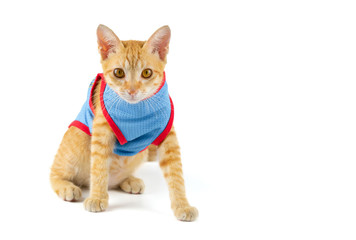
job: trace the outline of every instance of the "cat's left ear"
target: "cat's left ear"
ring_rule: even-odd
[[[150,52],[153,54],[157,54],[162,61],[165,61],[168,53],[171,34],[170,28],[166,25],[158,29],[149,39],[145,44],[143,48],[145,48]]]
[[[123,46],[123,45],[119,39],[111,29],[104,25],[100,24],[97,29],[97,33],[98,43],[99,53],[101,54],[102,60],[106,59],[110,53],[117,53]]]

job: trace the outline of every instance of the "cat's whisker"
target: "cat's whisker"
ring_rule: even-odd
[[[161,107],[164,106],[162,102],[155,100],[157,99],[151,98],[150,97],[150,102],[152,103],[154,107],[156,106],[158,107],[153,109],[157,109],[162,112],[165,118],[169,117],[168,116],[168,114],[164,111],[161,110]]]
[[[112,101],[111,106],[109,110],[110,112],[113,107],[114,107],[115,110],[115,108],[114,105],[115,107],[117,103],[120,102],[121,99],[117,97],[117,99],[116,97],[114,101]]]
[[[159,114],[158,114],[156,110],[155,112],[155,109],[152,103],[152,99],[148,99],[147,102],[147,103],[150,107],[154,113],[154,114],[157,120],[159,118]]]

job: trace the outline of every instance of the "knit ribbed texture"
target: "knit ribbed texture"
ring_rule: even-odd
[[[130,104],[125,101],[112,89],[107,84],[103,93],[102,92],[105,107],[111,118],[120,130],[128,142],[122,145],[117,140],[114,149],[114,153],[123,156],[132,156],[143,150],[151,144],[165,129],[170,118],[171,112],[171,105],[169,96],[167,83],[165,82],[161,90],[151,97],[135,104]],[[76,119],[78,121],[89,127],[91,134],[94,115],[89,105],[90,94],[93,83],[92,81],[89,88],[87,99]]]

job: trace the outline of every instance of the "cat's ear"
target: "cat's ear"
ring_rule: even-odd
[[[145,44],[143,48],[145,48],[150,52],[153,54],[157,54],[162,61],[165,61],[168,53],[171,34],[170,28],[166,25],[158,29],[149,39]]]
[[[119,39],[112,30],[104,25],[100,24],[97,29],[97,33],[98,43],[99,53],[101,54],[102,60],[106,59],[110,53],[114,53],[118,52],[123,45]]]

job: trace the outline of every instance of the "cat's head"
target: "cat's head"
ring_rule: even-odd
[[[121,41],[111,29],[103,25],[99,25],[97,30],[98,44],[104,76],[107,83],[119,96],[127,102],[134,104],[153,95],[161,85],[163,77],[164,68],[166,63],[166,57],[168,52],[171,33],[169,26],[164,26],[160,28],[146,41]]]

